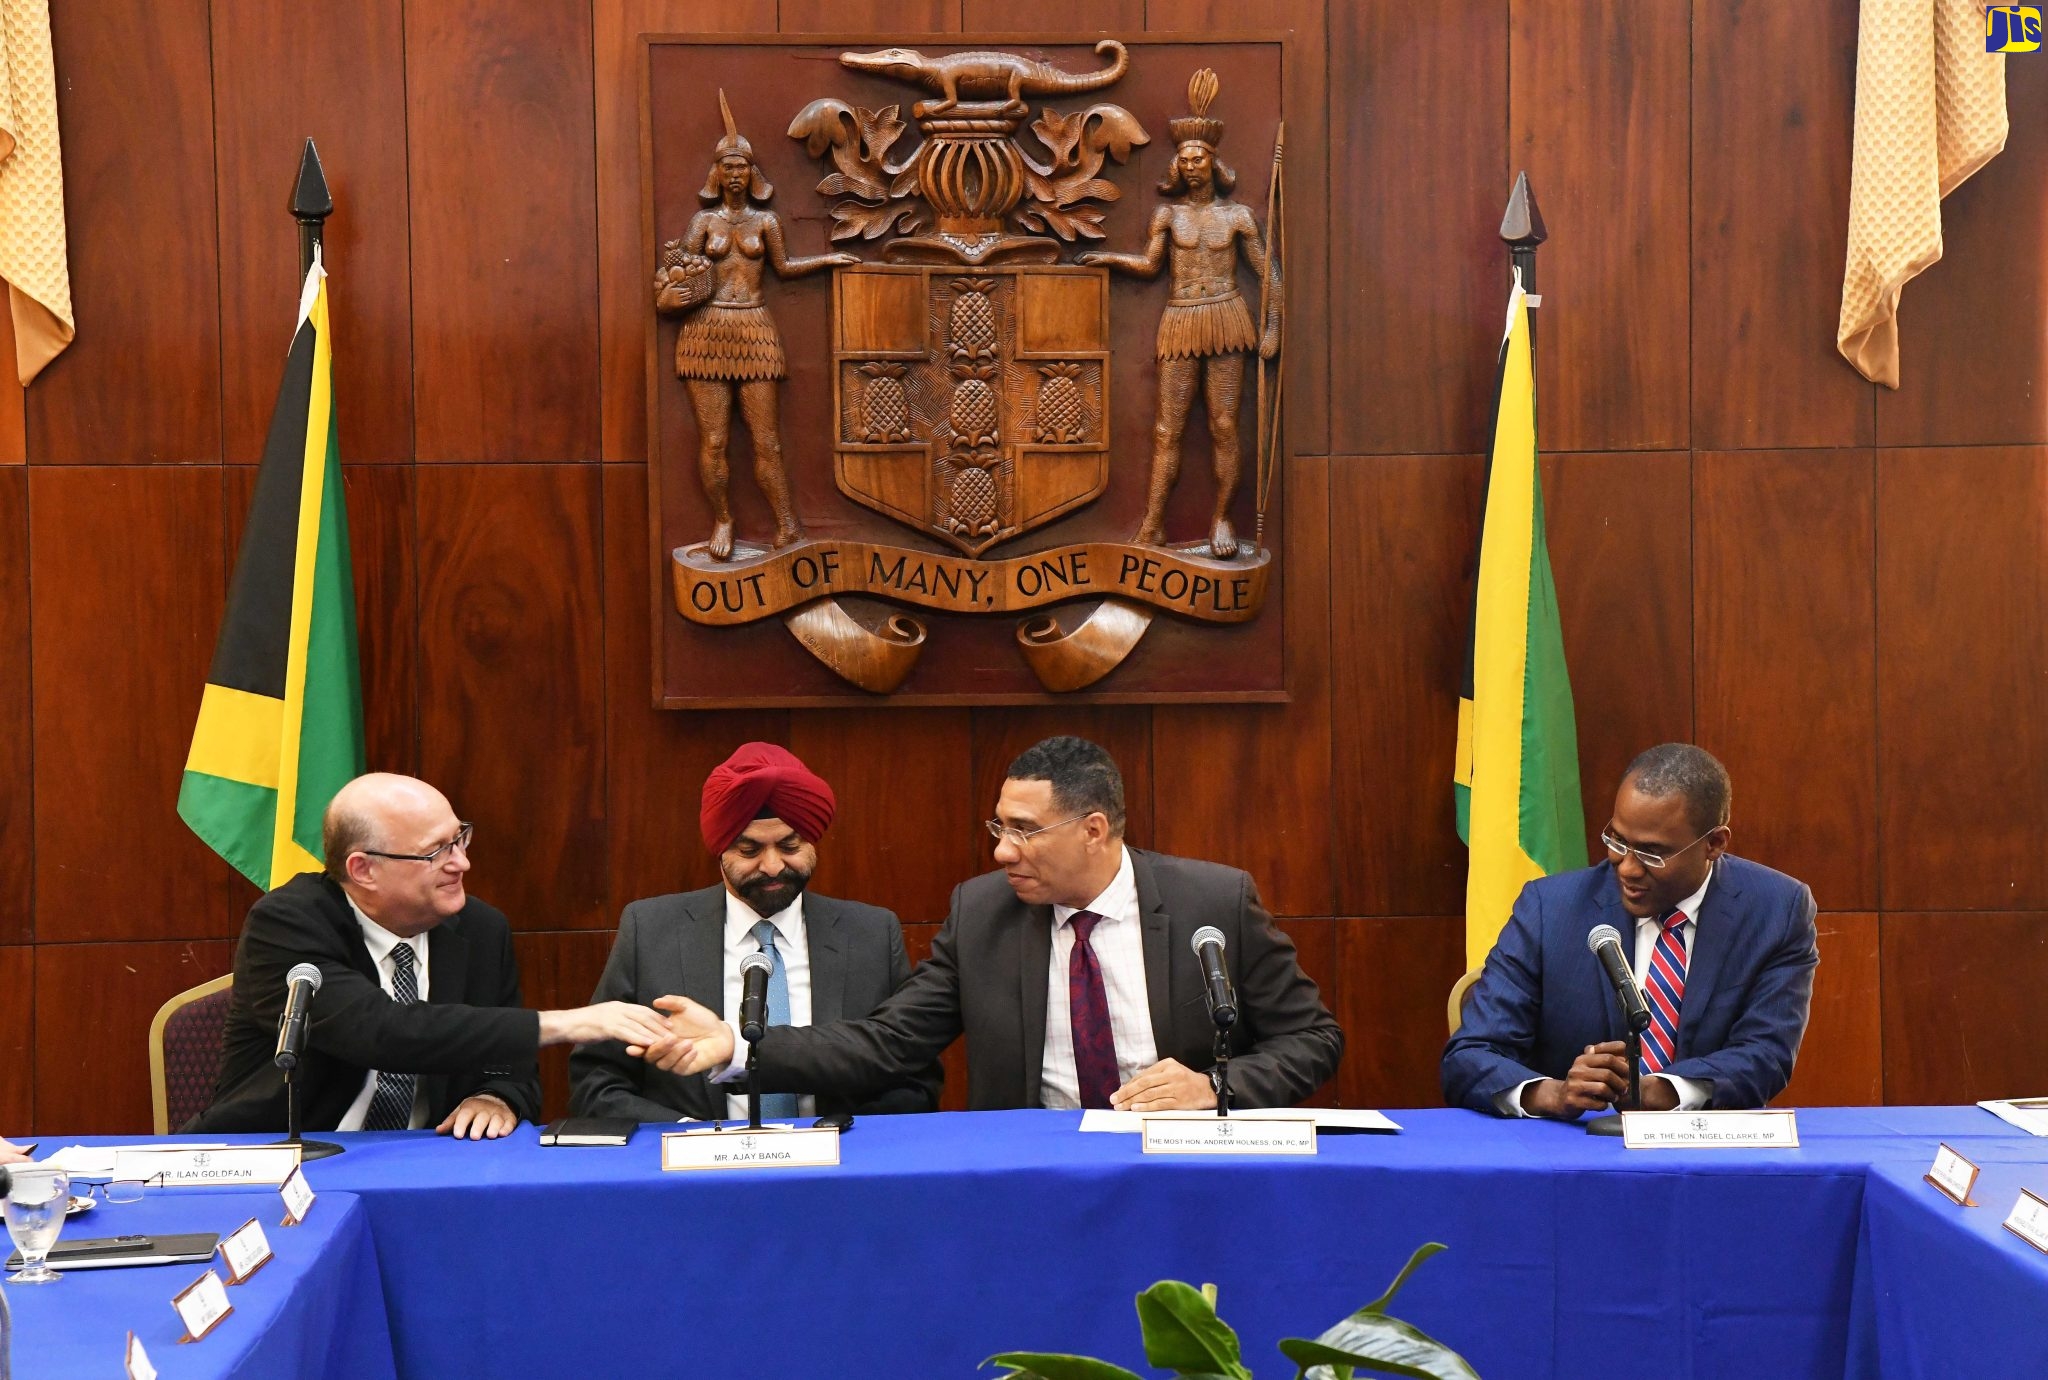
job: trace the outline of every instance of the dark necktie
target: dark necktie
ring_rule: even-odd
[[[364,1122],[364,1130],[395,1130],[408,1128],[411,1120],[417,1078],[416,1074],[379,1071],[377,1078],[377,1086]],[[414,948],[409,942],[400,942],[390,952],[393,965],[392,996],[394,1001],[402,1005],[416,1004],[418,1000]]]
[[[1102,969],[1090,941],[1094,929],[1105,917],[1089,911],[1076,911],[1069,920],[1075,936],[1069,963],[1070,1022],[1081,1105],[1085,1108],[1109,1108],[1111,1094],[1121,1085]]]

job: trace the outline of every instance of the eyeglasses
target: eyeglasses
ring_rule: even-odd
[[[110,1204],[123,1204],[137,1202],[143,1197],[145,1187],[150,1186],[162,1187],[165,1179],[163,1172],[144,1180],[115,1180],[103,1183],[82,1183],[74,1181],[72,1185],[73,1189],[86,1195],[100,1197]]]
[[[437,865],[453,850],[460,849],[467,857],[473,836],[474,826],[472,822],[461,822],[454,838],[427,853],[423,854],[408,854],[385,852],[367,849],[358,850],[365,855],[390,860],[411,861]]]
[[[1092,810],[1030,831],[1025,831],[1003,824],[1000,820],[992,819],[985,822],[985,826],[990,834],[998,843],[1007,842],[1021,848],[1038,835],[1087,817]]]
[[[1603,829],[1600,836],[1611,856],[1617,863],[1626,856],[1633,856],[1644,867],[1655,870],[1663,869],[1672,859],[1694,847],[1715,831],[1711,829],[1689,843],[1667,854],[1644,851],[1623,843]]]

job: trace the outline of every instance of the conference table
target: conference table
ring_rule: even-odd
[[[2048,1375],[2048,1257],[1999,1226],[2021,1185],[2048,1193],[2048,1146],[1975,1107],[1803,1109],[1798,1150],[1632,1150],[1564,1123],[1500,1120],[1450,1108],[1391,1113],[1400,1135],[1323,1135],[1314,1158],[1144,1155],[1137,1135],[1078,1131],[1079,1112],[1027,1111],[863,1118],[843,1139],[837,1167],[663,1173],[655,1125],[624,1147],[541,1147],[530,1125],[501,1142],[454,1142],[419,1132],[338,1135],[348,1153],[305,1166],[319,1194],[301,1262],[265,1287],[332,1297],[317,1307],[280,1301],[243,1329],[273,1368],[255,1369],[210,1338],[157,1363],[164,1376],[387,1374],[375,1360],[340,1370],[322,1349],[342,1329],[402,1375],[970,1377],[989,1354],[1012,1349],[1089,1353],[1144,1372],[1132,1298],[1161,1278],[1212,1284],[1256,1374],[1292,1375],[1276,1341],[1315,1334],[1376,1296],[1420,1242],[1448,1246],[1413,1277],[1392,1310],[1459,1350],[1484,1377],[1879,1377]],[[18,1375],[102,1375],[128,1320],[69,1279],[44,1289],[16,1351]],[[214,1215],[213,1231],[277,1207],[274,1193],[164,1190],[144,1205]],[[1984,1166],[1973,1209],[1953,1205],[1920,1179],[1943,1140]],[[70,1311],[77,1334],[24,1370],[22,1347],[47,1345]],[[122,1280],[122,1288],[177,1327],[159,1293]],[[373,1244],[375,1281],[345,1258],[365,1241]]]

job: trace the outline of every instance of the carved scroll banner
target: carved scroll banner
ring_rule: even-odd
[[[766,35],[643,39],[641,238],[645,276],[630,287],[646,331],[648,521],[656,704],[670,708],[846,704],[1277,701],[1288,698],[1283,551],[1285,454],[1253,397],[1262,378],[1281,370],[1285,299],[1324,288],[1280,263],[1285,198],[1274,177],[1289,49],[1272,35],[1097,35],[952,43],[937,35],[833,43]]]

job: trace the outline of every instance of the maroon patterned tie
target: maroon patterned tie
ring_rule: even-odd
[[[1111,1094],[1121,1085],[1101,965],[1089,942],[1094,929],[1105,917],[1086,910],[1074,912],[1070,920],[1075,936],[1069,964],[1070,1021],[1081,1104],[1085,1108],[1110,1108]]]

